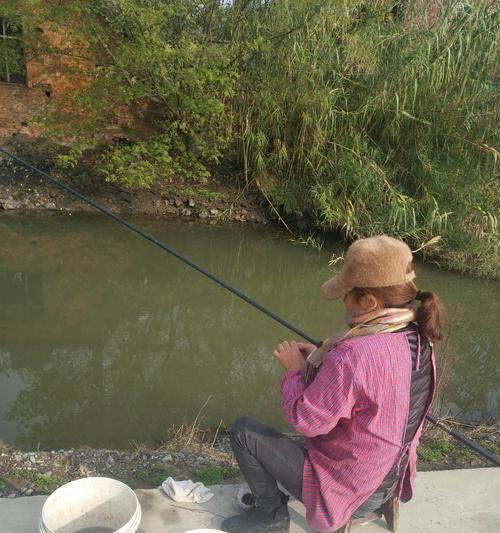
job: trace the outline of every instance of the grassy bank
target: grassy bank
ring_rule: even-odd
[[[481,456],[455,439],[447,433],[429,422],[427,421],[417,453],[419,470],[438,470],[458,468],[469,468],[487,466],[492,466],[489,462]],[[458,431],[486,449],[500,457],[500,423],[471,425],[460,423],[448,418],[442,420],[449,428]]]

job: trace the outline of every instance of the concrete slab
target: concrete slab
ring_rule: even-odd
[[[500,533],[500,470],[495,468],[431,472],[421,472],[417,477],[416,497],[401,508],[401,533]],[[136,491],[141,502],[143,517],[138,533],[184,533],[191,529],[218,527],[223,518],[238,512],[234,499],[238,487],[230,485],[211,486],[215,496],[210,501],[202,505],[177,503],[170,500],[159,490],[140,490]],[[37,533],[39,516],[46,497],[32,497],[0,500],[0,533]],[[291,501],[292,533],[312,533],[305,523],[304,508],[300,502]],[[354,529],[364,533],[382,533],[387,530],[382,520]]]

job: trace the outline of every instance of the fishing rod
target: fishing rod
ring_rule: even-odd
[[[226,289],[282,325],[295,333],[309,342],[316,345],[320,344],[311,337],[249,297],[244,293],[228,284],[207,270],[193,262],[169,246],[160,241],[155,237],[147,233],[140,228],[108,210],[96,202],[82,194],[73,188],[51,176],[47,173],[24,160],[0,147],[0,151],[4,153],[25,167],[41,175],[59,187],[76,196],[102,213],[146,239],[191,267]]]
[[[136,233],[202,274],[263,313],[283,326],[314,345],[319,346],[321,343],[251,298],[241,291],[233,287],[204,268],[198,265],[145,231],[105,208],[76,190],[21,158],[0,147],[0,151],[23,166],[39,174],[57,186],[72,194],[102,213]],[[426,419],[481,455],[496,466],[500,468],[500,458],[495,455],[488,450],[480,446],[457,431],[448,428],[432,415],[427,415]]]
[[[500,458],[489,450],[479,445],[461,433],[455,430],[448,428],[442,421],[430,414],[428,414],[426,418],[431,422],[441,429],[445,431],[456,439],[475,451],[487,459],[493,464],[498,467],[500,467]]]

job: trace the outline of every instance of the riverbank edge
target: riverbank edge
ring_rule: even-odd
[[[172,220],[198,221],[212,225],[234,223],[270,225],[280,231],[294,242],[320,249],[333,237],[338,241],[350,242],[342,234],[323,227],[320,221],[315,221],[309,216],[300,212],[287,216],[280,212],[280,207],[273,205],[264,192],[240,179],[228,170],[224,173],[214,173],[207,180],[160,181],[150,188],[126,188],[116,183],[107,182],[97,175],[94,161],[89,154],[89,160],[75,168],[60,170],[54,167],[54,158],[44,146],[20,139],[6,146],[8,150],[54,176],[63,183],[74,188],[113,213],[125,216],[149,216]],[[96,213],[95,208],[0,153],[0,213],[29,214],[58,212],[75,213]],[[481,279],[500,280],[500,264],[497,249],[479,241],[474,248],[451,249],[438,240],[431,246],[419,250],[418,254],[424,262],[431,263],[444,270]]]
[[[200,430],[198,426],[187,426],[172,433],[169,441],[155,449],[134,443],[126,450],[115,450],[85,447],[46,451],[36,450],[27,451],[9,447],[0,443],[0,497],[7,498],[45,494],[49,494],[61,485],[82,477],[99,476],[111,477],[122,481],[134,489],[158,487],[169,475],[176,479],[191,479],[208,485],[243,482],[231,449],[227,432],[221,434]],[[485,459],[454,439],[441,429],[427,423],[424,430],[418,452],[418,471],[475,468],[492,466]],[[447,420],[449,427],[458,426],[461,432],[495,454],[500,454],[500,422],[487,425],[470,426]]]
[[[87,166],[59,171],[54,167],[51,157],[42,157],[39,151],[30,151],[30,145],[20,144],[9,148],[14,153],[100,205],[115,214],[137,216],[150,216],[171,219],[199,220],[212,224],[233,222],[246,223],[268,224],[277,218],[261,201],[256,192],[240,187],[223,176],[212,176],[208,181],[165,181],[150,188],[139,188],[129,189],[115,183],[106,182],[97,176],[90,161]],[[80,213],[96,213],[95,208],[5,155],[0,153],[0,212],[13,213],[38,213],[55,212]]]

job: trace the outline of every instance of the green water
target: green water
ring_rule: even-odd
[[[221,419],[230,424],[239,415],[250,414],[284,428],[277,390],[281,372],[270,354],[277,342],[294,336],[270,319],[142,239],[101,216],[70,216],[66,214],[49,216],[0,216],[0,439],[24,447],[59,448],[80,445],[126,447],[131,440],[153,444],[164,437],[170,425],[193,420],[203,404],[210,398],[203,412],[204,424],[217,425]],[[320,252],[290,243],[284,236],[266,228],[220,227],[138,218],[137,223],[318,339],[344,327],[342,304],[322,301],[318,288],[329,275],[328,264],[331,248]],[[499,351],[498,316],[499,284],[455,275],[417,264],[418,286],[439,291],[448,307],[450,367],[454,371],[444,392],[444,410],[469,421],[494,418],[499,416]]]

